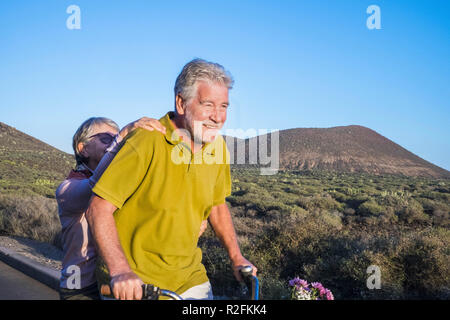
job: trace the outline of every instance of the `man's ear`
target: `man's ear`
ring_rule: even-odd
[[[88,158],[88,155],[86,149],[85,151],[85,146],[81,141],[79,144],[78,142],[77,148],[79,152],[83,157]]]
[[[178,115],[184,115],[186,106],[185,104],[185,100],[182,98],[180,94],[179,93],[176,97],[176,110]]]

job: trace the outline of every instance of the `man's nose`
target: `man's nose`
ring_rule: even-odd
[[[210,118],[216,123],[222,123],[224,120],[224,114],[220,107],[215,107],[212,111]]]

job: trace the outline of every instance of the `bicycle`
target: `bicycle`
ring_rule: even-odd
[[[184,300],[181,296],[174,292],[169,290],[162,289],[158,287],[151,284],[142,284],[143,295],[141,300],[158,300],[162,296],[168,297],[174,300]],[[251,293],[250,300],[259,300],[259,281],[257,277],[252,274],[253,270],[252,266],[243,266],[239,271],[243,279],[246,286],[247,291]],[[105,284],[101,286],[100,292],[102,296],[110,296],[112,293],[112,289],[109,284]]]

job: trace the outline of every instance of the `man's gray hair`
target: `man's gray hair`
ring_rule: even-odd
[[[73,137],[73,142],[72,144],[77,164],[78,165],[89,160],[81,155],[80,150],[78,150],[78,143],[87,143],[88,139],[92,134],[94,126],[98,125],[105,124],[119,131],[120,129],[118,125],[112,120],[107,118],[101,117],[91,117],[83,122],[80,126],[75,133]]]
[[[234,81],[231,75],[222,65],[197,58],[196,58],[185,65],[176,80],[174,89],[175,99],[179,93],[184,100],[188,102],[195,97],[197,85],[197,81],[204,81],[222,84],[228,87],[228,89],[232,89]]]

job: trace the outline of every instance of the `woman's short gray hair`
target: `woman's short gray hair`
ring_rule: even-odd
[[[226,71],[222,65],[197,58],[187,63],[183,68],[181,72],[177,77],[174,89],[175,98],[179,93],[183,99],[189,102],[196,95],[196,81],[207,81],[215,83],[219,83],[225,85],[228,89],[232,89],[234,81],[230,73]]]
[[[72,145],[73,147],[77,165],[87,161],[87,159],[83,157],[78,149],[78,143],[87,143],[88,139],[92,134],[94,126],[98,125],[105,124],[119,131],[119,126],[112,120],[107,118],[101,117],[91,117],[83,122],[80,126],[75,133],[73,137],[73,141]]]

